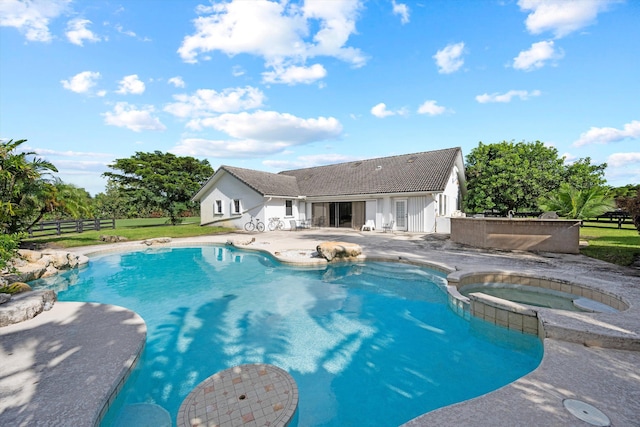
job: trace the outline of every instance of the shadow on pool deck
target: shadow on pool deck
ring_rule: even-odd
[[[146,327],[142,318],[132,311],[115,306],[86,303],[65,302],[55,304],[52,309],[24,322],[0,328],[0,426],[93,426],[106,402],[118,384],[128,373],[142,349],[146,335]]]
[[[56,303],[53,309],[25,322],[0,329],[0,425],[58,425],[91,426],[143,344],[146,332],[143,322],[135,313],[110,306],[81,303]],[[631,306],[625,312],[584,314],[578,317],[547,309],[538,312],[545,326],[566,328],[567,332],[587,330],[622,340],[633,348],[640,348],[640,271],[617,266],[577,255],[482,250],[455,245],[442,236],[401,233],[357,232],[331,229],[251,234],[257,240],[247,247],[273,253],[288,250],[314,249],[319,242],[337,240],[360,244],[366,257],[432,264],[449,271],[500,271],[571,280],[618,295]],[[577,399],[593,405],[608,416],[613,426],[640,426],[640,352],[586,346],[581,344],[546,338],[544,342],[545,354],[541,365],[532,373],[492,393],[430,412],[404,424],[409,427],[438,425],[477,426],[517,426],[546,425],[579,426],[590,425],[570,414],[563,406],[563,399]],[[247,232],[175,240],[169,245],[224,244],[229,240],[247,240]],[[73,249],[87,254],[109,251],[147,249],[139,241],[117,244]]]

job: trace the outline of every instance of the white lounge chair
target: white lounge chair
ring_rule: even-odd
[[[362,231],[374,231],[375,229],[375,222],[372,220],[367,220],[365,224],[362,225],[361,230]]]

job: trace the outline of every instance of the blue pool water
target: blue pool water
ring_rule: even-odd
[[[102,423],[102,427],[118,425],[118,416],[142,402],[154,403],[168,410],[174,423],[181,403],[194,386],[218,371],[243,363],[271,363],[288,371],[298,383],[300,397],[296,421],[298,426],[337,426],[398,425],[428,411],[492,391],[532,371],[542,359],[542,346],[537,337],[517,333],[476,320],[465,320],[448,309],[446,295],[441,286],[446,282],[442,273],[406,264],[386,263],[340,264],[321,269],[287,267],[264,255],[226,247],[206,246],[108,254],[93,258],[88,267],[31,284],[58,289],[59,300],[98,302],[123,306],[138,312],[148,325],[147,345],[140,362]]]

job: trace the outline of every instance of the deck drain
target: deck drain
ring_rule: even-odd
[[[565,399],[563,402],[564,407],[573,415],[583,421],[595,426],[605,427],[610,426],[610,420],[605,414],[595,407],[582,401],[571,399]]]

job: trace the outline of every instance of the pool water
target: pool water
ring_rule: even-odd
[[[511,382],[537,368],[542,356],[542,344],[537,337],[512,331],[477,320],[464,320],[448,308],[443,273],[405,264],[374,262],[332,265],[321,269],[288,267],[261,253],[242,251],[230,247],[206,246],[194,248],[151,249],[137,252],[107,254],[90,259],[89,267],[31,283],[57,289],[59,300],[97,302],[125,306],[143,316],[148,328],[147,344],[140,361],[101,426],[119,426],[118,419],[141,403],[157,404],[168,411],[174,423],[181,403],[195,386],[214,373],[243,363],[271,363],[291,373],[299,388],[299,404],[294,426],[343,426],[398,425],[428,411],[487,393]]]
[[[613,308],[605,304],[577,295],[539,287],[507,283],[486,283],[467,285],[461,289],[461,294],[468,297],[470,293],[478,292],[513,302],[539,307],[578,312],[607,312],[612,313],[618,311]]]

